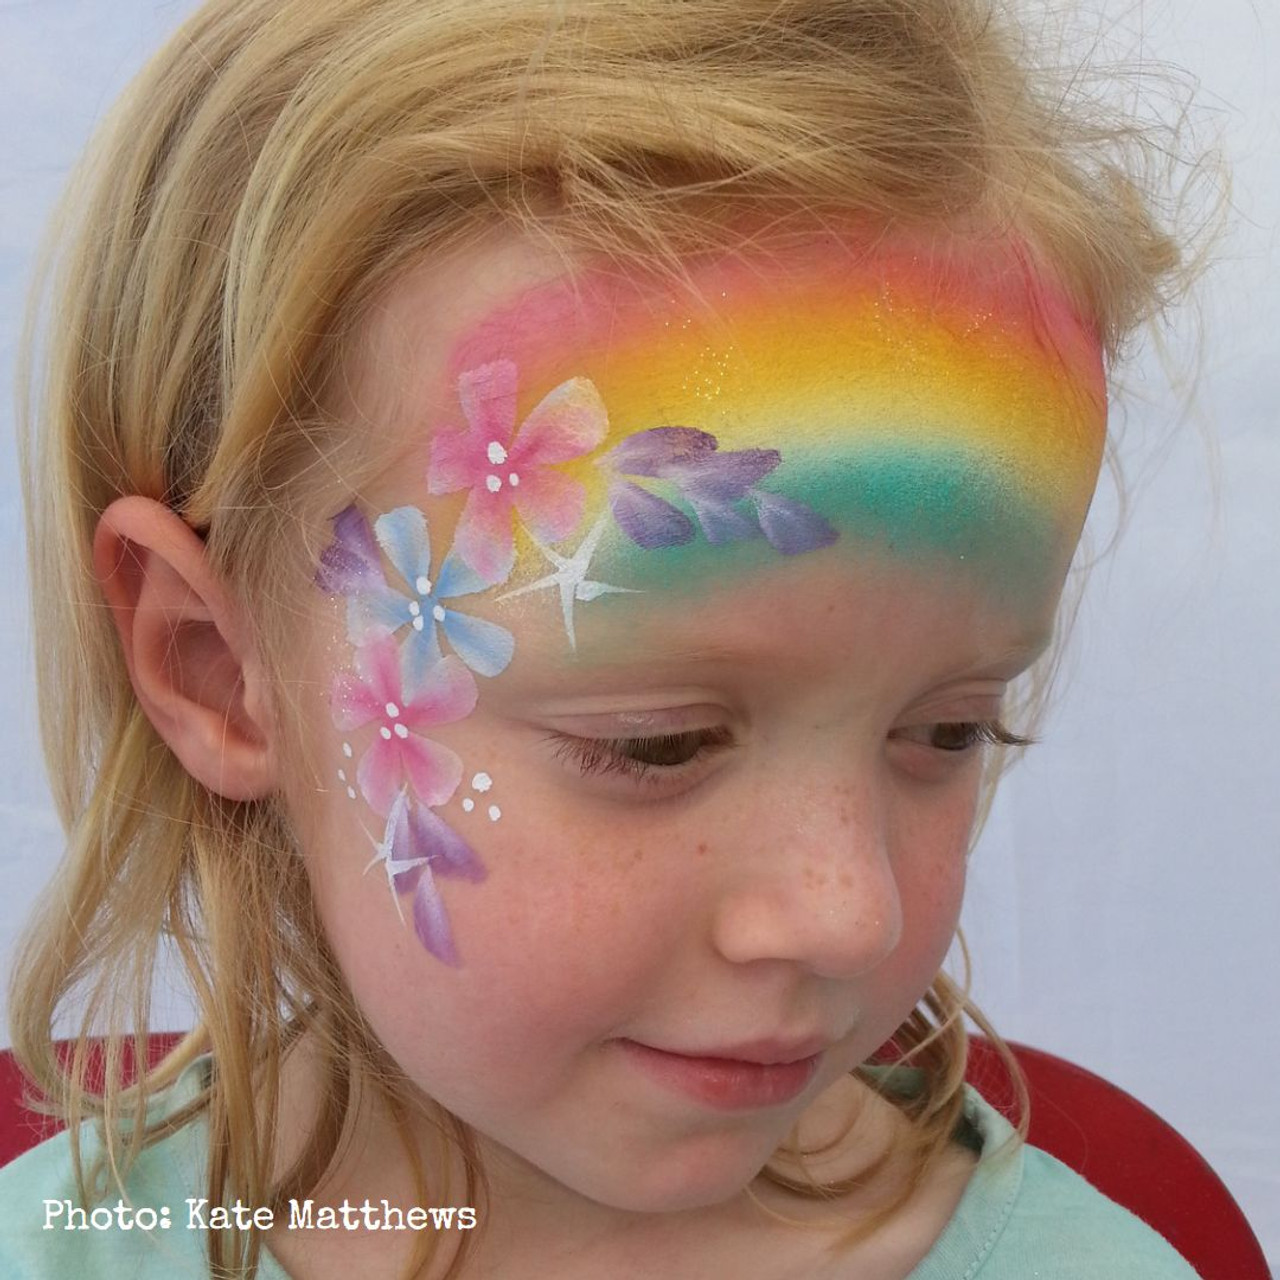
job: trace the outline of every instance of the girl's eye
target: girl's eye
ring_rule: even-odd
[[[572,759],[584,775],[616,773],[640,778],[650,774],[675,777],[686,771],[685,767],[733,744],[732,733],[725,726],[639,738],[607,739],[589,739],[558,733],[549,734],[549,740],[557,743],[556,758]],[[661,776],[650,780],[661,781]]]
[[[895,730],[890,734],[891,738],[917,743],[937,750],[956,753],[965,752],[980,744],[1015,746],[1029,746],[1035,739],[1015,734],[1005,728],[1001,722],[993,720],[959,722],[941,722]]]

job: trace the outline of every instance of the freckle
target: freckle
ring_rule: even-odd
[[[707,842],[699,842],[696,848],[696,854],[700,856],[704,856],[709,852]]]
[[[643,859],[644,855],[644,851],[641,846],[637,846],[633,852],[631,860],[631,865],[638,865]]]
[[[851,876],[847,872],[840,875],[839,880],[840,886],[845,889],[851,889],[853,886],[853,881]]]

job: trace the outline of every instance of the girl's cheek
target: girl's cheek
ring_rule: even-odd
[[[966,857],[976,800],[960,806],[928,844],[929,854],[912,865],[908,896],[919,922],[916,935],[920,940],[922,969],[927,972],[929,982],[949,950],[962,906],[966,880]]]

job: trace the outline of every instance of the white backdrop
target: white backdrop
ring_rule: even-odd
[[[1204,1153],[1240,1200],[1275,1268],[1280,1269],[1280,1026],[1274,999],[1280,970],[1280,277],[1280,10],[1273,0],[1167,0],[1159,4],[1092,0],[1089,6],[1119,48],[1193,69],[1234,168],[1236,213],[1205,291],[1206,355],[1193,422],[1173,428],[1178,409],[1154,360],[1142,359],[1128,377],[1142,398],[1129,406],[1123,451],[1138,482],[1131,519],[1116,549],[1092,575],[1046,737],[1007,780],[973,862],[964,922],[975,958],[974,996],[1005,1036],[1066,1056],[1120,1084],[1170,1120]],[[37,891],[52,873],[61,848],[36,743],[20,500],[12,442],[11,374],[32,250],[52,201],[91,126],[148,52],[194,6],[191,0],[0,0],[0,404],[6,439],[0,451],[0,558],[13,567],[0,584],[0,725],[0,820],[8,833],[0,854],[0,948],[7,952]],[[1115,527],[1115,496],[1105,484],[1090,519],[1094,543],[1102,547]],[[1197,422],[1217,445],[1215,469]]]

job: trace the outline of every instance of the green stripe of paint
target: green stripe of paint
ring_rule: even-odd
[[[907,450],[900,447],[866,448],[838,460],[792,452],[759,486],[810,506],[836,527],[842,537],[830,550],[798,554],[794,560],[860,546],[919,562],[962,562],[998,595],[1025,595],[1061,572],[1064,550],[1058,528],[1042,505],[1027,498],[1007,472],[987,456],[964,450]],[[602,543],[590,576],[619,585],[642,589],[694,590],[711,578],[772,565],[785,558],[762,538],[713,546],[700,534],[687,545],[649,550],[637,547],[614,527]],[[639,482],[693,517],[692,509],[670,484]]]

